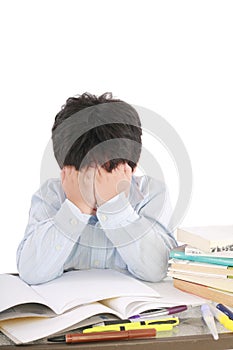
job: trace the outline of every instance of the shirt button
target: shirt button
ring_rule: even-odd
[[[101,220],[104,221],[108,220],[107,219],[107,216],[103,214],[101,216]]]
[[[73,219],[70,219],[70,224],[72,225],[76,225],[77,224],[77,220],[75,218],[71,218]]]

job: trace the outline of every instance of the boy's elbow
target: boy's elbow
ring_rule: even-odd
[[[150,282],[158,282],[162,280],[166,277],[167,274],[167,264],[166,267],[160,266],[159,266],[152,268],[153,267],[148,267],[142,270],[138,271],[133,271],[130,269],[129,268],[129,272],[137,278],[143,281]]]
[[[29,271],[21,268],[18,268],[19,275],[20,279],[21,279],[26,283],[30,285],[35,285],[47,282],[47,279],[43,278],[43,276],[38,276],[38,275],[33,268]]]
[[[160,254],[153,254],[155,255],[150,254],[150,258],[142,260],[140,266],[138,266],[138,268],[133,269],[133,268],[128,270],[133,274],[133,275],[142,280],[149,282],[158,282],[162,280],[167,276],[169,253],[170,250],[166,247],[164,245],[163,249],[160,250]]]
[[[29,274],[22,272],[19,271],[19,276],[21,280],[22,280],[29,285],[34,285],[42,283],[44,283],[39,280],[35,279],[35,277],[30,275],[31,274]]]
[[[37,266],[31,267],[21,265],[19,261],[18,265],[18,268],[19,276],[24,282],[30,285],[36,285],[45,283],[50,281],[62,274],[49,273],[49,271],[46,271],[46,273],[44,273],[39,269],[35,267]]]
[[[161,270],[163,271],[156,271],[148,275],[147,279],[145,279],[145,281],[150,282],[159,282],[165,278],[167,274],[167,271]]]
[[[150,276],[150,280],[147,281],[150,282],[159,282],[163,280],[167,275],[167,267],[166,269],[162,269],[162,270],[155,271],[155,273]]]
[[[19,276],[23,281],[29,285],[37,285],[45,283],[50,281],[54,279],[59,276],[52,276],[50,277],[46,275],[46,277],[44,276],[39,276],[32,273],[19,272]]]

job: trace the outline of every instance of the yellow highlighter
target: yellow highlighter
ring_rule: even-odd
[[[233,331],[233,320],[230,320],[229,317],[219,310],[214,306],[210,304],[209,306],[211,310],[211,311],[216,319],[227,329],[231,331]]]
[[[167,331],[172,330],[174,326],[179,324],[179,320],[177,317],[175,317],[171,318],[151,320],[136,322],[120,323],[120,319],[118,324],[111,324],[98,326],[94,326],[90,328],[83,329],[83,333],[101,332],[108,331],[121,331],[137,329],[146,329],[155,328],[157,332],[158,331]]]

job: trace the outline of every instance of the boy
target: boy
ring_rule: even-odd
[[[24,237],[17,250],[17,265],[21,278],[30,284],[44,283],[61,275],[65,271],[73,269],[108,268],[130,273],[140,279],[153,282],[161,280],[166,275],[169,250],[177,245],[174,238],[167,228],[172,215],[165,185],[147,176],[138,177],[134,175],[141,151],[141,139],[142,131],[139,116],[132,106],[120,100],[113,99],[109,92],[98,97],[87,92],[77,97],[69,98],[56,116],[52,131],[54,155],[61,169],[61,179],[48,179],[32,197],[29,220]]]

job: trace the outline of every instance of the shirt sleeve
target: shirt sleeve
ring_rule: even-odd
[[[80,220],[80,217],[74,213],[71,209],[59,187],[60,182],[56,179],[50,179],[33,195],[30,209],[29,218],[24,237],[19,246],[17,252],[17,265],[20,277],[30,284],[37,284],[46,282],[59,276],[63,273],[63,267],[65,262],[82,232],[85,226],[85,220]]]
[[[70,200],[66,199],[65,201],[70,209],[73,213],[78,219],[78,220],[87,224],[91,216],[91,215],[83,213],[81,211],[77,206],[73,204]]]
[[[172,214],[172,210],[169,197],[168,191],[165,185],[161,183],[159,187],[151,178],[149,192],[141,202],[134,209],[126,197],[123,193],[114,198],[114,201],[107,202],[98,208],[97,215],[101,225],[107,236],[115,246],[127,266],[128,271],[138,278],[146,281],[155,282],[163,279],[166,275],[170,249],[176,246],[177,244],[173,235],[168,229]]]

